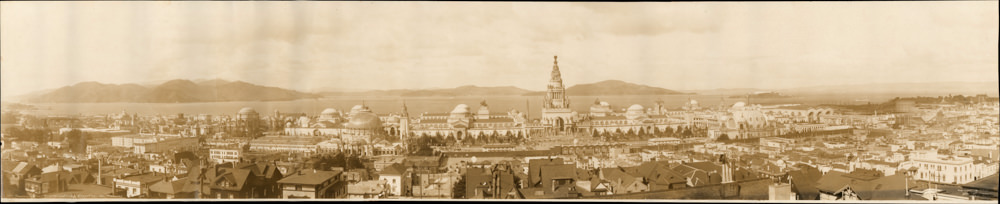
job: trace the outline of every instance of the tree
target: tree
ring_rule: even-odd
[[[465,198],[466,184],[466,180],[464,174],[463,176],[459,176],[458,180],[456,182],[453,186],[453,192],[452,194],[453,198],[459,199],[463,199]]]
[[[693,133],[691,129],[689,128],[685,128],[685,129],[682,135],[683,138],[688,138],[693,136]]]
[[[728,135],[724,133],[720,135],[717,139],[717,141],[729,141],[730,139]]]

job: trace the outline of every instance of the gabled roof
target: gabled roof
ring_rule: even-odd
[[[38,169],[39,171],[42,170],[32,163],[24,162],[20,162],[10,171],[14,173],[14,174],[23,175],[30,173],[34,169]]]
[[[906,181],[904,175],[900,174],[878,178],[873,180],[863,180],[851,178],[847,174],[839,172],[829,172],[818,181],[817,189],[821,192],[834,193],[841,191],[847,188],[853,189],[862,200],[886,200],[905,199],[905,191],[904,186]]]
[[[689,163],[685,164],[685,165],[698,169],[708,172],[721,172],[722,170],[722,166],[715,164],[711,162],[692,162],[694,163]]]
[[[145,173],[147,174],[143,174],[128,176],[123,178],[123,180],[138,181],[142,183],[150,183],[158,181],[163,179],[165,177],[161,175],[150,174],[152,173]]]
[[[807,200],[814,200],[818,199],[819,193],[818,189],[816,188],[817,182],[822,176],[821,172],[814,168],[803,168],[803,169],[788,172],[788,176],[791,177],[792,191],[800,195],[800,198]]]
[[[3,172],[12,172],[13,169],[18,166],[20,162],[13,161],[9,160],[2,160],[2,169]]]
[[[998,190],[998,177],[1000,177],[1000,174],[996,173],[993,174],[993,175],[985,177],[975,181],[962,185],[962,187],[975,189],[986,190],[992,190],[993,192],[997,192]]]
[[[381,181],[373,180],[369,180],[367,181],[362,181],[355,184],[350,184],[347,188],[347,194],[355,195],[374,194],[379,194],[384,190],[381,186]]]
[[[194,189],[186,189],[184,188],[188,180],[186,178],[180,179],[176,181],[162,181],[154,184],[149,187],[149,190],[155,192],[167,194],[173,194],[190,192],[194,192]]]
[[[219,172],[214,172],[213,170],[214,168],[208,170],[206,176],[209,180],[210,183],[206,183],[212,188],[218,189],[235,190],[242,190],[252,174],[251,170],[245,169],[239,169],[224,167],[219,167]],[[230,187],[218,186],[217,184],[223,180],[233,182],[234,186]]]
[[[54,181],[58,180],[67,181],[73,178],[72,177],[67,171],[55,171],[57,172],[53,172],[43,173],[36,177],[39,181],[46,182]]]
[[[401,176],[406,171],[402,164],[398,163],[395,163],[387,167],[383,168],[382,172],[380,172],[380,175],[396,175]]]
[[[544,182],[555,179],[575,179],[576,175],[575,166],[567,164],[561,165],[546,165],[540,167],[541,178],[541,182]]]
[[[278,181],[278,183],[300,184],[313,185],[319,184],[336,178],[341,175],[342,171],[318,171],[314,172],[310,171],[305,171],[302,175],[294,174],[287,177]]]
[[[603,179],[612,183],[617,183],[619,180],[623,184],[631,183],[640,178],[627,173],[620,168],[601,168],[601,172],[605,178]]]

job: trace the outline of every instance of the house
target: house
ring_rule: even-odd
[[[63,171],[56,171],[41,174],[25,180],[24,184],[26,193],[33,198],[46,194],[62,192],[67,191],[70,178],[69,172]]]
[[[308,198],[312,199],[321,198],[340,198],[346,196],[345,182],[341,180],[342,175],[342,171],[319,171],[314,170],[310,171],[300,171],[282,179],[278,182],[282,190],[282,198],[286,199],[293,198]]]
[[[404,185],[408,182],[403,182],[404,174],[405,176],[408,172],[402,164],[397,163],[384,168],[382,172],[379,173],[379,178],[378,180],[386,182],[387,187],[389,196],[399,196],[403,195],[402,189],[405,189]]]
[[[160,174],[144,173],[142,174],[126,176],[122,178],[114,178],[113,181],[114,186],[113,193],[117,195],[122,195],[128,198],[143,197],[149,197],[149,188],[151,185],[164,179],[167,176]]]
[[[528,199],[544,199],[567,198],[577,198],[583,195],[579,192],[576,186],[576,169],[574,164],[565,164],[561,158],[553,159],[537,159],[529,160],[529,168],[528,181],[523,189],[519,189],[518,194]]]
[[[387,182],[379,180],[369,180],[356,183],[348,184],[346,190],[347,188],[347,199],[361,199],[380,198],[387,194],[385,192],[389,190],[385,188],[387,186]]]
[[[2,165],[3,173],[6,177],[5,183],[14,187],[14,190],[10,190],[4,189],[5,194],[9,192],[15,195],[23,195],[25,192],[25,180],[32,177],[42,174],[42,169],[36,166],[35,164],[26,162],[13,162],[5,161]]]
[[[828,173],[818,180],[816,188],[820,192],[819,199],[822,200],[903,200],[907,199],[905,186],[907,181],[903,175],[899,174],[891,176],[883,176],[879,177],[868,174],[854,173],[848,174],[833,171]],[[913,181],[909,181],[911,186],[917,184]]]
[[[796,200],[819,200],[819,191],[816,187],[818,180],[823,176],[819,169],[805,165],[799,165],[800,169],[793,171],[789,171],[787,180],[790,180],[792,193],[796,194]]]
[[[461,175],[455,172],[451,172],[449,173],[427,174],[416,174],[415,180],[413,183],[412,191],[413,196],[423,198],[453,198],[453,192],[454,184]]]
[[[465,174],[465,197],[471,199],[514,199],[523,198],[517,191],[517,182],[519,179],[515,177],[513,168],[508,165],[497,164],[490,168],[467,168]]]
[[[405,167],[410,167],[414,168],[414,171],[418,173],[441,173],[442,169],[442,165],[440,164],[445,164],[446,158],[441,156],[409,156],[404,159],[402,165]]]
[[[625,172],[637,177],[641,177],[647,185],[645,191],[655,190],[674,189],[684,188],[688,186],[689,181],[685,176],[671,169],[669,163],[665,162],[646,162],[636,167],[622,168]],[[681,166],[677,168],[690,172],[701,171],[694,168]],[[703,180],[707,180],[707,178],[703,178]]]
[[[275,165],[262,163],[225,163],[212,166],[214,167],[200,169],[200,173],[193,174],[200,180],[199,186],[201,187],[202,198],[210,197],[219,198],[279,198],[282,192],[277,182],[284,177]]]
[[[173,199],[184,198],[195,198],[195,193],[193,188],[184,188],[187,184],[188,178],[179,178],[175,177],[169,180],[165,179],[150,186],[149,187],[150,197],[153,198]]]
[[[602,182],[607,182],[609,194],[620,194],[638,192],[643,192],[648,190],[648,187],[644,185],[643,178],[626,173],[624,168],[602,168],[599,175]]]

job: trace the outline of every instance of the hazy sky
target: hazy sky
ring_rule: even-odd
[[[462,85],[499,86],[511,85],[532,90],[544,90],[554,55],[558,55],[566,86],[615,79],[679,90],[726,88],[787,88],[816,85],[897,82],[998,81],[998,2],[987,2],[785,2],[763,3],[547,3],[413,2],[0,2],[0,61],[3,97],[90,81],[109,83],[138,83],[182,78],[189,79],[221,78],[309,91],[324,87],[348,89],[383,89],[453,87]]]

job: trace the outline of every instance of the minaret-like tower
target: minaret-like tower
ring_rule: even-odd
[[[547,87],[547,92],[542,105],[542,123],[561,130],[566,130],[568,126],[573,123],[573,117],[571,109],[569,107],[570,104],[566,94],[558,64],[558,60],[557,56],[554,56],[554,64],[551,73],[550,81]]]
[[[409,135],[409,120],[410,120],[407,107],[404,99],[402,106],[402,108],[401,117],[399,123],[401,132],[400,135],[400,139],[405,142]]]
[[[569,100],[566,98],[565,91],[558,64],[557,56],[554,56],[554,64],[551,73],[551,78],[547,88],[547,92],[545,100],[543,103],[543,108],[569,108]]]

